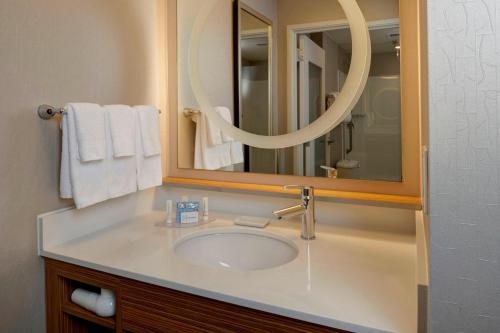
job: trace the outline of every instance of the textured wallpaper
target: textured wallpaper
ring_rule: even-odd
[[[500,102],[500,0],[428,0],[430,68],[430,84],[431,220],[431,327],[433,333],[461,332],[500,333]]]

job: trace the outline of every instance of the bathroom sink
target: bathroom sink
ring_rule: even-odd
[[[190,262],[197,265],[217,267],[246,271],[267,269],[283,265],[291,261],[297,257],[298,253],[298,248],[294,243],[282,237],[266,232],[228,229],[230,230],[216,230],[196,232],[181,239],[176,242],[174,251],[177,255]]]

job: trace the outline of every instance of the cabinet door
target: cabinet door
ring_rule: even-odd
[[[313,332],[317,333],[326,332],[341,332],[336,330],[276,315],[181,292],[133,281],[122,288],[122,312],[123,328],[127,331],[138,333],[191,332],[219,332],[223,333],[236,332],[240,333],[247,332],[258,333],[271,332],[298,333]]]

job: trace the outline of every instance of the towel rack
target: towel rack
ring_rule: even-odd
[[[185,108],[183,112],[185,117],[193,117],[193,116],[201,113],[201,111],[197,109],[191,108]]]
[[[38,105],[37,112],[40,118],[45,120],[49,120],[56,116],[57,115],[62,115],[66,113],[66,109],[64,107],[60,108],[58,108],[48,105],[44,104],[39,106]],[[161,114],[161,109],[157,111]]]

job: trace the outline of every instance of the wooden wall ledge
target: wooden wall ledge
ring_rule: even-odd
[[[420,197],[370,193],[340,191],[320,189],[315,189],[315,195],[320,198],[330,198],[345,202],[363,204],[377,204],[383,206],[391,206],[421,210],[422,208],[422,201]],[[289,194],[293,193],[298,194],[298,190],[284,190],[282,186],[229,182],[218,181],[197,179],[183,178],[165,177],[163,180],[165,184],[182,185],[188,186],[212,188],[266,193]]]

